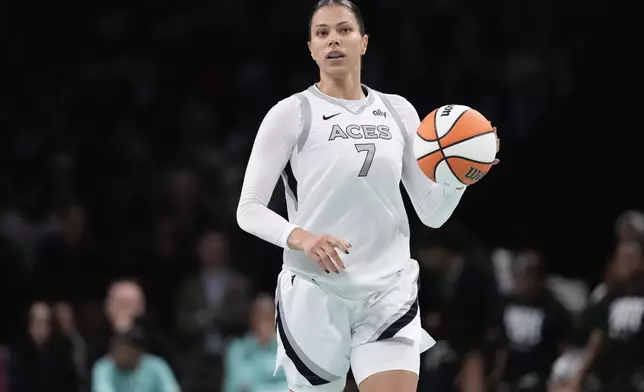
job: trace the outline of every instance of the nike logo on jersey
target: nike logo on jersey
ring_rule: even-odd
[[[328,141],[332,141],[337,138],[346,139],[379,139],[388,140],[392,139],[392,134],[388,125],[349,125],[344,129],[339,125],[333,125]]]
[[[322,116],[323,120],[328,120],[342,113],[335,113],[337,114],[333,114],[329,116],[324,115]]]

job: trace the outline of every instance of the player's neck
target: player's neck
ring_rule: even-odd
[[[317,85],[318,89],[325,94],[331,97],[348,100],[359,100],[365,97],[361,84],[359,75],[356,77],[351,75],[347,75],[341,78],[334,78],[328,75],[322,74],[320,76],[320,81]]]

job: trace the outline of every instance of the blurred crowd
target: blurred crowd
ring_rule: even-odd
[[[274,330],[274,301],[270,295],[254,293],[248,278],[230,268],[227,254],[228,240],[223,231],[206,232],[200,239],[197,250],[199,266],[194,272],[176,276],[178,284],[160,287],[157,277],[167,272],[151,266],[148,274],[135,278],[117,277],[104,271],[91,271],[73,263],[86,255],[78,253],[93,247],[62,235],[53,237],[58,241],[58,264],[34,271],[33,280],[29,282],[27,298],[39,298],[27,304],[25,318],[18,321],[17,330],[7,332],[3,338],[10,343],[4,357],[2,377],[12,391],[39,391],[47,389],[62,391],[125,391],[138,383],[161,384],[161,389],[135,389],[143,391],[269,391],[268,387],[283,391],[285,387],[283,376],[273,377],[276,346]],[[19,301],[18,292],[8,293],[2,302],[8,307]]]
[[[635,392],[644,390],[644,231],[644,213],[626,210],[615,222],[612,252],[605,262],[605,273],[594,286],[580,279],[572,279],[549,273],[543,255],[534,248],[497,249],[490,254],[467,251],[462,231],[458,235],[440,234],[437,240],[420,245],[417,255],[422,272],[420,302],[424,317],[424,326],[438,341],[437,346],[424,355],[419,391],[555,392]]]
[[[22,294],[15,282],[4,279],[3,309],[16,309],[24,297],[24,318],[5,318],[3,339],[7,344],[0,352],[0,391],[24,392],[48,390],[65,391],[162,391],[283,392],[288,388],[282,371],[275,372],[276,345],[273,296],[254,289],[252,280],[235,269],[230,258],[228,233],[220,229],[207,230],[198,238],[194,270],[167,275],[168,261],[157,257],[148,267],[126,277],[108,269],[91,269],[90,261],[101,256],[84,233],[84,215],[77,205],[68,209],[59,229],[42,237],[35,253],[48,262],[34,265],[30,280],[21,281]],[[491,254],[467,245],[471,240],[463,228],[449,222],[443,228],[414,242],[414,256],[421,266],[420,310],[424,326],[439,343],[423,355],[419,391],[435,392],[474,391],[507,392],[640,392],[644,387],[644,213],[628,210],[616,221],[613,253],[607,261],[605,275],[593,288],[585,282],[548,274],[542,255],[535,249],[497,249]],[[13,247],[11,241],[4,241],[3,256]],[[347,391],[357,390],[349,378]],[[160,281],[164,276],[181,284]]]
[[[184,2],[172,5],[117,3],[68,9],[64,4],[36,14],[26,3],[13,5],[5,58],[11,74],[2,91],[12,98],[3,101],[0,117],[6,124],[0,149],[0,391],[102,391],[269,392],[286,390],[283,373],[274,373],[273,291],[280,264],[280,251],[239,231],[234,220],[242,177],[257,126],[272,104],[316,81],[316,69],[306,52],[306,17],[312,4],[305,1],[257,2],[238,0],[230,2]],[[494,250],[496,243],[480,248],[459,224],[459,214],[478,217],[465,225],[475,231],[502,217],[487,217],[475,207],[493,199],[506,200],[507,215],[520,210],[525,228],[502,224],[494,230],[508,242],[538,236],[554,243],[563,226],[558,210],[549,211],[555,218],[544,227],[544,202],[527,209],[517,203],[538,190],[535,182],[519,183],[523,173],[512,178],[512,187],[502,185],[503,168],[476,188],[478,203],[465,203],[444,229],[427,233],[411,213],[415,256],[423,269],[421,297],[424,325],[440,343],[423,357],[420,391],[539,392],[642,391],[641,285],[642,251],[640,244],[644,221],[640,212],[626,212],[616,222],[615,240],[598,239],[612,245],[602,278],[580,269],[581,281],[548,274],[554,263],[537,247],[516,246]],[[542,155],[557,148],[544,131],[557,134],[557,144],[580,130],[575,117],[588,95],[585,69],[595,63],[596,26],[608,18],[597,2],[585,3],[582,11],[571,2],[497,0],[480,3],[464,1],[379,0],[361,4],[371,39],[364,66],[364,81],[373,88],[406,96],[423,114],[447,102],[464,102],[497,120],[505,150],[517,170],[530,170],[530,163],[543,172],[553,163]],[[284,214],[283,193],[278,185],[270,207]],[[588,216],[559,202],[567,217]],[[617,211],[596,211],[614,220]],[[559,180],[574,194],[570,178]],[[587,247],[596,259],[604,256],[593,247]]]

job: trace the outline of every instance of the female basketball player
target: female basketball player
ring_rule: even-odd
[[[416,390],[421,352],[435,343],[421,328],[417,299],[418,264],[410,258],[408,221],[399,186],[401,179],[421,221],[431,227],[439,227],[451,216],[465,190],[434,183],[424,176],[414,158],[412,140],[420,121],[413,106],[400,96],[381,93],[361,84],[361,60],[367,49],[368,40],[359,10],[349,0],[322,0],[316,6],[310,20],[309,50],[320,69],[320,81],[306,90],[280,101],[268,112],[259,129],[248,164],[237,214],[238,223],[243,230],[284,248],[284,263],[276,291],[276,320],[279,342],[277,365],[285,369],[290,390],[297,392],[311,391],[338,392],[343,390],[349,365],[362,392],[411,392]],[[267,205],[280,174],[285,183],[289,221],[268,209]]]

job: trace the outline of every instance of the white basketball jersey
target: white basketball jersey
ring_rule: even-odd
[[[304,126],[283,177],[285,183],[290,222],[318,234],[328,234],[342,238],[353,244],[349,255],[339,254],[346,266],[346,271],[326,277],[319,267],[302,252],[286,250],[284,260],[287,267],[299,273],[313,277],[321,283],[353,287],[379,283],[380,279],[395,274],[410,260],[409,239],[409,225],[400,189],[403,154],[407,137],[406,130],[397,123],[398,116],[385,96],[365,87],[368,97],[359,101],[349,101],[328,97],[313,86],[298,95],[302,102]]]
[[[238,224],[246,231],[284,248],[284,265],[302,277],[314,280],[323,287],[344,298],[361,298],[381,288],[410,262],[409,225],[400,187],[401,180],[420,219],[426,226],[439,227],[448,219],[459,202],[464,191],[431,182],[421,171],[414,156],[413,142],[420,120],[413,106],[401,96],[380,93],[363,85],[367,98],[360,100],[345,100],[328,97],[314,86],[279,102],[267,114],[258,131],[246,171],[237,213]],[[347,268],[338,274],[325,272],[302,251],[290,250],[287,244],[288,237],[296,226],[317,234],[327,234],[347,240],[352,246],[348,255],[339,252]],[[266,208],[280,174],[287,189],[288,221]]]

